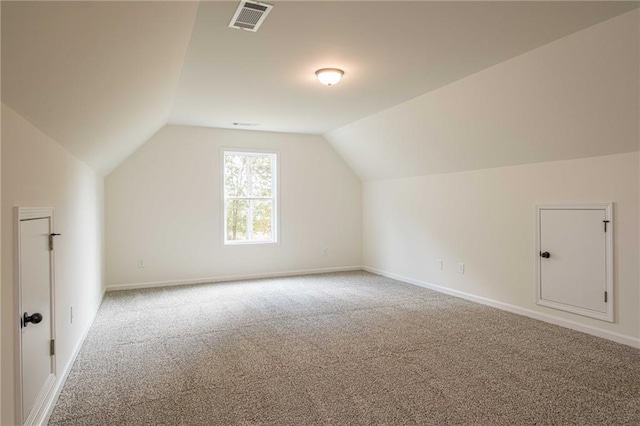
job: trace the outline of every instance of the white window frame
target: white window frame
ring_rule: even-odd
[[[222,206],[223,216],[222,226],[223,240],[223,245],[228,246],[255,245],[266,244],[279,244],[279,238],[279,153],[275,151],[231,148],[221,148],[221,155]],[[263,156],[267,155],[272,157],[272,193],[271,197],[227,197],[225,185],[225,159],[226,155],[239,155],[252,157]],[[226,203],[228,199],[263,200],[272,200],[272,215],[271,220],[272,234],[272,238],[268,240],[253,240],[235,241],[227,239],[227,212]],[[248,235],[251,231],[250,224],[247,228]]]

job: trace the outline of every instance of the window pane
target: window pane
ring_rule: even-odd
[[[252,200],[253,222],[253,240],[272,240],[272,200]]]
[[[247,216],[249,209],[249,202],[245,200],[228,200],[225,202],[226,214],[226,237],[227,241],[242,241],[247,240]]]
[[[265,155],[261,156],[256,156],[252,158],[251,165],[251,179],[252,197],[271,197],[272,191],[272,163],[270,155]]]
[[[223,172],[225,220],[225,243],[273,242],[277,240],[275,225],[276,202],[274,197],[276,193],[275,178],[277,156],[271,153],[239,152],[225,151],[223,155]]]
[[[225,196],[230,197],[241,197],[248,196],[248,165],[249,157],[240,155],[225,155],[224,160]]]

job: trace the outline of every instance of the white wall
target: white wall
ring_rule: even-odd
[[[2,284],[2,273],[1,260],[0,262],[0,339],[2,335],[1,333],[2,327],[2,290],[1,292]],[[3,408],[2,410],[3,403],[1,395],[2,391],[0,386],[0,421],[2,420]],[[2,141],[2,137],[0,134],[0,189],[1,187],[1,163]],[[2,383],[2,351],[0,346],[0,383]],[[0,106],[0,130],[2,127],[2,109]],[[2,213],[0,207],[0,224],[1,220]],[[0,9],[0,24],[2,20],[1,17],[1,6]],[[0,242],[1,240],[1,227],[0,225]],[[0,245],[0,260],[1,258],[1,243]],[[0,58],[0,71],[1,69],[1,60]],[[0,90],[0,100],[1,98],[1,88]],[[0,200],[1,198],[1,188],[0,190]],[[1,80],[1,71],[0,73],[0,82]],[[1,40],[0,45],[1,47]],[[0,56],[1,59],[1,53]]]
[[[94,317],[103,293],[103,178],[9,108],[2,104],[2,207],[1,211],[2,225],[2,352],[2,417],[0,423],[4,425],[14,424],[14,330],[17,325],[18,314],[14,310],[13,239],[13,206],[54,207],[54,229],[63,235],[56,240],[55,262],[56,358],[59,377],[66,369],[74,351]],[[69,322],[69,306],[74,306],[74,323]]]
[[[637,49],[638,51],[638,56],[640,59],[640,17],[638,17],[637,33],[638,43]],[[637,115],[638,133],[638,150],[640,153],[640,107]],[[640,106],[640,84],[639,84],[637,93],[638,97],[638,103]],[[640,278],[640,248],[639,251],[639,255],[637,265],[638,263],[639,274]],[[640,174],[639,172],[638,179],[639,183],[638,187],[640,192]],[[638,319],[639,323],[638,326],[640,329],[640,314]],[[639,194],[639,204],[640,202],[640,193]],[[640,232],[640,225],[639,227],[639,234]],[[640,233],[638,239],[640,240]],[[638,285],[640,288],[640,281]],[[639,305],[640,305],[640,300],[638,301]],[[639,207],[640,210],[640,204]],[[639,296],[640,299],[640,293]]]
[[[640,170],[639,163],[640,118],[640,12],[635,10],[568,36],[405,103],[329,133],[327,138],[363,180],[363,265],[414,281],[429,283],[507,304],[553,321],[570,321],[601,334],[628,336],[619,340],[640,344],[640,272],[637,265],[640,254]],[[535,305],[534,244],[534,204],[540,202],[604,202],[615,202],[615,282],[616,322],[612,324]],[[456,263],[465,262],[465,275],[456,273]],[[436,259],[445,261],[445,270],[436,270]]]
[[[363,208],[364,264],[369,267],[558,317],[632,337],[639,338],[640,290],[637,262],[639,254],[639,153],[631,153],[576,160],[571,160],[411,178],[367,182],[363,184]],[[602,202],[614,201],[614,259],[616,323],[608,323],[535,305],[535,203]],[[465,274],[457,274],[457,262],[465,262]],[[437,270],[437,259],[444,260],[444,270]]]
[[[322,137],[318,136],[174,126],[167,126],[150,139],[145,145],[106,178],[107,282],[109,286],[159,282],[183,282],[243,275],[264,274],[357,266],[361,265],[361,183]],[[279,152],[280,188],[280,243],[276,245],[223,246],[222,239],[221,147],[275,150]],[[143,259],[146,267],[137,268],[137,259]],[[321,256],[323,247],[329,248],[329,257]]]

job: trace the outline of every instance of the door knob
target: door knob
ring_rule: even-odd
[[[541,252],[540,255],[543,258],[548,258],[546,259],[550,258],[550,253],[548,252]]]
[[[27,312],[24,312],[23,317],[23,327],[26,327],[29,322],[34,323],[32,324],[37,324],[41,322],[43,318],[41,314],[39,313],[35,313],[29,316]]]

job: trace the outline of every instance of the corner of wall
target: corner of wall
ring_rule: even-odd
[[[0,104],[0,201],[1,199],[1,186],[2,188],[1,179],[1,168],[2,138],[1,134],[2,124],[2,109]],[[0,263],[0,306],[2,306],[1,291],[2,286],[1,273],[1,260]],[[0,422],[2,419],[2,403],[1,388],[0,391]],[[0,47],[1,45],[1,8],[0,6]],[[2,352],[0,349],[0,366],[2,365]],[[2,330],[2,318],[0,314],[0,330]],[[0,383],[2,382],[2,370],[0,367]],[[1,55],[0,53],[0,82],[1,80]],[[0,226],[0,241],[2,241],[1,228]],[[1,249],[1,243],[0,246],[0,259],[2,258]],[[0,87],[0,99],[2,99],[1,94],[1,84]],[[0,224],[1,222],[1,208],[0,210]]]
[[[639,209],[640,211],[640,83],[638,85],[638,118],[638,133],[637,137],[638,141],[638,160],[639,168],[638,166],[639,197],[638,201]],[[636,63],[637,65],[637,77],[636,81],[640,82],[640,15],[640,11],[636,11],[636,22],[638,37],[638,55]],[[640,289],[640,230],[639,228],[638,243],[639,248],[638,253],[638,270],[639,280],[638,285]],[[640,323],[640,310],[638,313],[638,319],[639,325]],[[640,330],[638,337],[640,338]],[[640,217],[638,220],[640,221]]]

